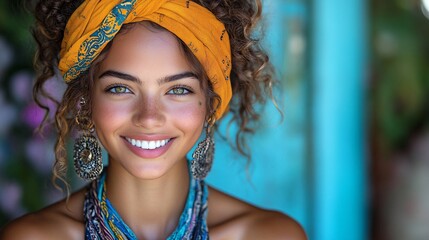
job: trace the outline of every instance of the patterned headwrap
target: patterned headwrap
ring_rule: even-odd
[[[79,75],[87,70],[103,49],[114,37],[119,31],[123,24],[147,20],[158,24],[173,33],[187,45],[205,69],[215,92],[220,96],[221,102],[215,114],[215,118],[219,119],[227,109],[232,93],[230,80],[231,64],[231,57],[229,37],[223,24],[207,9],[191,1],[179,0],[86,0],[72,15],[66,26],[60,54],[59,69],[63,75],[64,80],[68,83],[76,79]]]

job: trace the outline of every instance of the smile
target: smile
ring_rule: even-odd
[[[152,150],[165,146],[171,139],[158,140],[154,141],[149,141],[132,139],[127,137],[126,140],[132,145],[136,147],[137,147],[148,150]]]

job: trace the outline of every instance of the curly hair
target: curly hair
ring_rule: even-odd
[[[209,9],[225,26],[230,37],[232,58],[231,82],[233,93],[233,99],[229,108],[232,117],[231,122],[236,122],[238,126],[238,131],[235,137],[235,146],[240,153],[250,159],[246,143],[245,133],[254,133],[250,123],[259,119],[260,115],[254,108],[255,103],[264,103],[268,97],[272,99],[272,88],[274,81],[272,70],[268,56],[261,47],[258,39],[252,37],[252,33],[261,17],[261,0],[195,0],[193,1]],[[88,106],[90,106],[91,89],[93,81],[92,77],[97,69],[98,62],[102,62],[105,52],[109,50],[109,46],[105,48],[98,58],[92,64],[90,70],[83,74],[76,80],[69,83],[61,101],[56,101],[43,87],[48,80],[57,74],[60,48],[65,27],[69,18],[76,9],[84,0],[40,0],[35,7],[35,16],[36,20],[33,34],[38,46],[35,57],[35,68],[37,72],[37,76],[33,91],[34,98],[37,104],[46,110],[45,120],[41,125],[46,124],[49,109],[43,103],[42,98],[48,98],[56,102],[58,106],[55,116],[55,122],[58,135],[55,147],[56,160],[53,169],[53,182],[59,179],[67,185],[66,177],[67,165],[66,142],[72,131],[77,127],[74,119],[78,110],[77,104],[82,97],[87,98]],[[209,113],[213,113],[215,109],[215,104],[218,98],[212,90],[203,68],[196,58],[184,44],[181,44],[187,60],[193,65],[198,76],[203,76],[202,88],[208,93],[209,98],[206,104]],[[91,109],[87,108],[83,111],[90,117]]]

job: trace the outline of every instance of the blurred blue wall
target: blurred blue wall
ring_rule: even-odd
[[[215,163],[212,171],[208,178],[209,183],[222,190],[261,207],[278,210],[290,215],[298,221],[308,230],[310,222],[308,208],[310,204],[308,196],[309,187],[307,168],[308,119],[306,117],[308,110],[306,101],[307,97],[305,65],[306,60],[306,41],[307,21],[306,16],[307,6],[301,1],[290,2],[275,0],[266,0],[264,4],[264,26],[266,34],[264,45],[269,50],[271,59],[277,71],[279,81],[277,97],[281,110],[284,114],[284,120],[281,122],[281,115],[269,100],[263,111],[261,124],[256,134],[248,139],[252,155],[252,162],[246,172],[246,160],[233,151],[219,136],[217,142]],[[225,129],[227,121],[223,121],[221,128]],[[232,127],[230,132],[234,132],[236,128]]]
[[[252,162],[246,172],[245,160],[231,149],[225,141],[218,137],[215,164],[208,180],[210,184],[222,190],[261,207],[279,210],[297,219],[303,226],[311,239],[322,240],[356,240],[367,239],[367,170],[365,137],[365,82],[367,70],[367,8],[365,0],[315,0],[310,3],[303,0],[288,1],[274,0],[265,0],[265,8],[266,40],[265,45],[271,54],[271,58],[278,72],[280,83],[279,103],[285,115],[284,121],[279,123],[280,117],[272,104],[268,103],[264,110],[262,125],[256,135],[249,139],[250,147],[252,151]],[[232,127],[230,131],[234,132],[236,128]],[[226,128],[225,124],[220,128]]]

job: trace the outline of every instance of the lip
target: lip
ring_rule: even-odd
[[[173,141],[174,143],[175,138],[170,138],[170,141],[165,145],[161,147],[154,149],[145,149],[135,146],[133,146],[130,142],[129,143],[125,137],[122,137],[123,140],[128,148],[136,155],[142,158],[149,159],[157,158],[164,154],[170,147],[172,144]],[[152,141],[165,139],[169,139],[168,137],[158,136],[145,136],[144,138],[140,137],[128,137],[130,138],[138,140]]]

